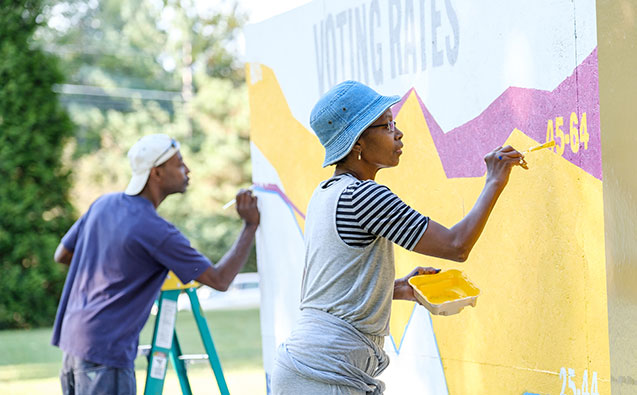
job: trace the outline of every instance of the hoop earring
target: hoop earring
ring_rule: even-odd
[[[358,152],[358,159],[360,162],[361,158],[361,152]]]

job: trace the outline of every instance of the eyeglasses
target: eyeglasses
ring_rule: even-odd
[[[390,121],[386,124],[372,125],[367,128],[384,127],[385,127],[389,130],[387,131],[394,132],[396,129],[396,122],[394,121]]]
[[[158,156],[157,159],[153,162],[153,166],[151,167],[155,167],[157,166],[157,162],[172,148],[177,148],[177,144],[176,140],[172,139],[171,138],[171,143],[169,147]]]

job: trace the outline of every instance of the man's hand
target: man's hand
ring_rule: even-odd
[[[252,195],[252,192],[249,190],[241,189],[236,196],[236,207],[238,215],[245,221],[246,226],[255,228],[259,225],[260,219],[260,215],[259,211],[257,207],[257,197]]]
[[[417,275],[430,274],[435,274],[441,271],[439,269],[428,267],[418,267],[413,270],[406,276],[402,278],[395,280],[394,284],[394,288],[393,299],[400,300],[417,301],[414,294],[413,288],[409,285],[408,280],[412,277]]]
[[[196,279],[199,282],[221,291],[226,291],[237,274],[245,264],[248,258],[258,225],[260,221],[260,215],[257,206],[257,197],[253,196],[251,191],[241,189],[236,196],[236,208],[239,215],[246,223],[234,244],[216,265],[210,267]]]

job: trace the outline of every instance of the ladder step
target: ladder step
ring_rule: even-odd
[[[203,361],[207,361],[209,358],[208,354],[186,354],[178,356],[178,359],[183,360],[189,362]],[[151,345],[139,345],[137,352],[137,356],[145,356],[147,357],[150,353],[151,349]]]
[[[178,356],[178,359],[186,361],[192,363],[199,361],[208,361],[209,357],[208,354],[186,354]]]

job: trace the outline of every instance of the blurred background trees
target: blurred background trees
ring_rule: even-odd
[[[0,329],[49,324],[56,311],[56,302],[65,276],[63,268],[52,262],[52,254],[59,241],[59,237],[73,222],[73,209],[67,198],[70,185],[69,175],[61,161],[64,142],[72,135],[72,125],[51,88],[63,79],[54,57],[44,53],[32,39],[41,10],[40,1],[22,1],[19,8],[6,7],[4,1],[0,18],[0,271]]]
[[[75,125],[72,133],[67,121],[47,121],[66,131],[57,138],[57,156],[71,173],[57,172],[65,181],[55,188],[34,181],[45,190],[54,191],[63,200],[67,195],[78,216],[85,212],[94,199],[103,193],[123,190],[131,176],[126,151],[141,136],[152,133],[166,133],[181,141],[184,158],[191,171],[191,184],[186,194],[171,196],[159,208],[160,214],[179,227],[200,251],[214,261],[218,261],[234,240],[241,225],[234,209],[222,210],[222,205],[233,198],[238,188],[250,186],[248,102],[243,67],[237,59],[237,35],[247,18],[233,2],[219,1],[212,6],[203,1],[187,0],[141,0],[134,2],[119,0],[49,1],[33,12],[33,37],[29,45],[42,48],[59,59],[58,63],[64,74],[64,80],[52,78],[48,90],[52,85]],[[60,271],[51,260],[55,246],[70,224],[71,206],[67,203],[54,227],[39,259],[55,273]],[[0,327],[38,325],[53,322],[51,310],[47,309],[42,320],[4,320],[0,310]],[[57,276],[49,291],[57,295],[49,301],[54,311],[62,283]],[[19,265],[24,254],[12,250],[15,256],[7,259],[8,264]],[[257,271],[254,251],[245,271]],[[18,98],[29,95],[25,89],[9,92]],[[48,147],[35,149],[32,155],[41,155]],[[19,133],[32,134],[32,129],[21,127]],[[0,244],[6,232],[4,222],[0,234]],[[4,172],[14,167],[0,163]],[[42,98],[56,104],[56,97]],[[6,120],[1,127],[4,142]],[[42,66],[56,63],[42,60]],[[32,240],[39,240],[40,236],[31,235]],[[71,185],[68,195],[63,189]],[[3,60],[3,69],[10,66]],[[2,59],[8,58],[3,51]]]

